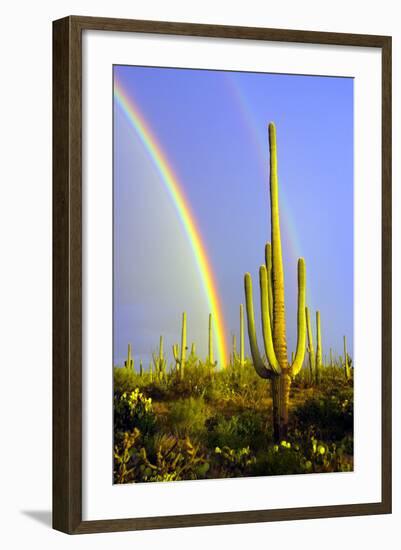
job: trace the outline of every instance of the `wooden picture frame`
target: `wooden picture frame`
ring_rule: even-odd
[[[71,534],[261,522],[391,513],[391,37],[381,36],[195,24],[71,16],[53,22],[53,528]],[[259,40],[306,44],[355,46],[381,49],[382,69],[382,329],[382,449],[382,496],[379,502],[368,503],[184,515],[82,521],[82,222],[82,90],[81,86],[82,66],[82,34],[84,30],[120,31],[138,33]]]

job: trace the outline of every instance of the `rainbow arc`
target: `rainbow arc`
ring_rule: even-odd
[[[194,215],[184,192],[183,187],[168,161],[164,152],[145,120],[134,100],[123,88],[120,82],[114,81],[114,97],[118,105],[124,113],[132,127],[138,136],[153,162],[174,204],[191,246],[211,313],[214,320],[217,353],[219,360],[219,364],[224,367],[228,364],[229,355],[225,333],[223,312],[212,267],[209,261],[204,243]]]

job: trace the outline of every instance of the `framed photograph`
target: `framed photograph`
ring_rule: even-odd
[[[71,534],[391,513],[391,37],[72,16],[53,22],[53,528]]]

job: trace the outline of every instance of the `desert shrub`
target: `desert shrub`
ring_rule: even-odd
[[[154,432],[156,423],[156,419],[152,405],[152,399],[145,397],[137,387],[134,391],[114,395],[114,426],[115,434],[119,432],[131,432],[135,428],[139,429],[142,435],[147,435]]]
[[[236,449],[231,448],[227,446],[223,446],[222,448],[216,447],[214,451],[214,460],[213,462],[214,466],[218,471],[218,477],[224,478],[225,477],[233,477],[250,475],[251,467],[255,464],[256,460],[249,447],[249,446]]]
[[[114,391],[117,393],[131,392],[138,386],[137,382],[138,376],[133,370],[126,368],[116,367],[113,369],[113,373]]]
[[[221,371],[216,372],[211,381],[205,388],[204,396],[205,400],[213,406],[220,408],[223,406],[227,406],[239,411],[247,409],[264,409],[269,408],[270,392],[270,384],[266,384],[266,381],[260,378],[256,373],[252,365],[246,364],[242,367],[238,364],[232,365]]]
[[[139,430],[135,429],[132,433],[125,433],[119,445],[115,445],[114,458],[114,483],[121,483],[159,481],[174,481],[184,479],[199,479],[204,478],[210,467],[204,455],[200,453],[199,446],[195,446],[188,437],[183,439],[167,435],[159,436],[153,441],[154,449],[149,451],[141,442]]]
[[[352,433],[353,427],[353,398],[349,391],[335,392],[330,395],[320,395],[309,398],[302,404],[297,406],[293,412],[293,424],[298,431],[303,432],[314,433],[319,439],[326,440],[336,441],[343,438],[345,434]]]
[[[257,411],[247,410],[239,414],[233,415],[227,418],[220,413],[210,418],[206,421],[207,435],[207,440],[209,448],[213,448],[217,446],[226,446],[231,448],[238,449],[248,446],[253,449],[258,448],[264,444],[270,439],[271,435],[270,427],[266,427],[266,422],[262,414]]]
[[[344,445],[338,445],[334,443],[328,443],[312,438],[307,441],[303,440],[297,442],[283,441],[279,444],[270,446],[267,452],[260,452],[257,456],[257,460],[252,469],[252,475],[287,475],[311,473],[340,472],[351,471],[353,466],[352,457],[346,454]]]
[[[255,475],[261,475],[265,476],[272,475],[283,475],[307,473],[308,471],[307,458],[304,457],[299,447],[292,444],[288,441],[283,441],[278,445],[272,445],[265,451],[257,454],[257,461],[251,472]],[[311,470],[311,464],[308,469]]]
[[[205,430],[205,423],[209,414],[208,409],[202,397],[191,397],[187,399],[181,399],[172,403],[168,416],[167,422],[173,432],[182,437],[188,435],[201,435]]]
[[[187,479],[199,479],[204,478],[210,466],[205,457],[200,451],[199,445],[194,445],[191,441],[189,437],[179,438],[172,436],[164,435],[159,438],[156,443],[156,451],[153,456],[148,457],[146,453],[142,449],[142,454],[144,465],[142,472],[142,481],[169,481]]]
[[[133,457],[135,453],[135,447],[140,437],[140,432],[136,427],[131,433],[126,432],[119,437],[114,449],[114,470],[113,475],[114,483],[122,484],[131,482],[135,480],[137,474],[136,469],[137,464]]]

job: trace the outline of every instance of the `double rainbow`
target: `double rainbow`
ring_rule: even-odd
[[[225,334],[222,309],[212,268],[208,258],[204,244],[194,216],[178,179],[167,159],[160,145],[145,121],[133,99],[123,88],[120,82],[114,81],[114,99],[126,116],[147,151],[159,173],[162,180],[175,206],[190,243],[207,299],[214,321],[215,333],[219,363],[223,368],[227,365],[229,356]]]

